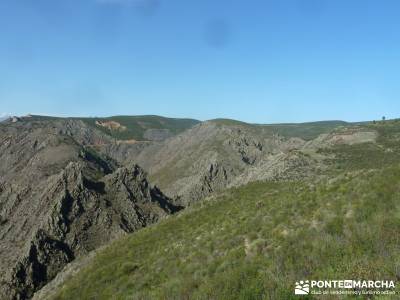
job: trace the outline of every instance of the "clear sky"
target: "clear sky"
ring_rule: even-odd
[[[293,122],[334,119],[353,121],[400,117],[400,0],[132,0],[0,0],[0,113],[23,114],[31,113],[67,116],[94,116],[155,114],[173,117],[190,117],[202,120],[223,117],[258,123]]]

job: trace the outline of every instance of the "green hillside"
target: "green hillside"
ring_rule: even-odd
[[[168,118],[160,116],[150,115],[145,116],[115,116],[103,118],[101,117],[69,118],[75,120],[80,120],[93,127],[119,140],[130,140],[132,139],[140,141],[148,140],[145,135],[147,130],[164,130],[168,134],[172,136],[180,133],[201,122],[197,120],[182,118]],[[96,122],[106,123],[109,122],[114,122],[121,128],[109,128],[96,124]],[[35,116],[30,117],[33,121],[35,119],[40,120],[56,120],[61,118],[46,116]]]
[[[133,139],[138,140],[146,140],[144,135],[147,129],[159,129],[168,130],[173,135],[178,134],[201,122],[193,119],[185,119],[169,118],[158,116],[112,116],[114,117],[102,118],[82,118],[83,121],[92,126],[93,126],[118,139],[125,140]],[[126,127],[126,130],[119,131],[117,130],[112,130],[96,125],[95,121],[114,121]]]
[[[268,299],[298,299],[293,292],[295,282],[304,279],[328,279],[395,280],[399,279],[400,211],[400,121],[365,125],[379,132],[378,144],[374,147],[370,144],[337,147],[332,150],[337,160],[331,162],[331,176],[316,182],[258,182],[230,190],[191,207],[176,216],[171,217],[158,224],[116,241],[96,256],[94,260],[75,277],[67,281],[54,299]],[[332,297],[328,299],[344,299]]]
[[[341,126],[351,126],[356,124],[354,123],[350,123],[342,121],[319,121],[321,122],[316,122],[285,124],[281,124],[261,125],[265,128],[271,129],[274,132],[286,137],[297,137],[301,138],[305,140],[310,140],[315,138],[322,134],[331,132],[334,129]]]
[[[200,123],[198,120],[185,118],[169,118],[152,115],[146,116],[115,116],[103,118],[99,117],[75,118],[70,119],[81,120],[87,124],[119,140],[127,140],[134,139],[139,141],[148,140],[145,136],[146,129],[157,129],[166,130],[172,135],[178,134]],[[319,134],[327,133],[341,126],[350,126],[359,124],[361,123],[350,123],[342,121],[326,121],[302,123],[272,124],[252,124],[230,119],[216,119],[208,121],[223,126],[242,126],[257,131],[262,130],[266,130],[272,134],[279,134],[286,137],[298,137],[307,140],[315,139]],[[121,125],[122,129],[112,129],[98,125],[96,122],[115,122]],[[35,116],[31,119],[52,120],[62,119],[62,118],[47,116]]]
[[[55,299],[260,299],[294,299],[293,288],[295,281],[307,278],[327,278],[396,279],[400,257],[399,247],[400,215],[400,166],[380,170],[345,174],[334,181],[322,183],[315,186],[302,183],[281,184],[277,183],[254,183],[242,188],[231,190],[220,196],[149,228],[122,239],[110,246],[96,257],[91,265],[68,283]]]
[[[218,125],[233,126],[240,126],[248,128],[246,129],[253,128],[252,129],[261,131],[262,130],[266,131],[272,134],[278,134],[288,138],[293,137],[297,137],[301,138],[305,140],[309,140],[313,139],[317,137],[321,134],[328,133],[337,128],[343,126],[347,127],[360,124],[361,123],[350,123],[342,121],[321,121],[317,122],[297,123],[268,124],[251,124],[235,120],[229,119],[215,119],[210,121]]]

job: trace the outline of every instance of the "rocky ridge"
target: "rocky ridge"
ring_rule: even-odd
[[[348,144],[374,142],[377,136],[376,132],[363,129],[355,126],[350,128],[343,128],[328,134],[322,134],[314,139],[307,141],[297,137],[285,137],[274,133],[270,128],[243,123],[223,124],[209,120],[161,143],[143,143],[134,145],[112,146],[103,146],[102,151],[122,163],[135,162],[144,167],[152,180],[170,197],[176,199],[177,203],[186,206],[224,188],[242,185],[252,181],[263,180],[294,180],[303,179],[322,174],[327,167],[325,162],[329,157],[318,152],[319,148],[330,147],[340,144]]]
[[[28,299],[74,259],[90,252],[120,236],[137,230],[155,222],[179,210],[159,189],[150,185],[143,170],[136,164],[120,167],[82,146],[83,144],[108,138],[87,132],[76,123],[67,122],[63,124],[22,122],[0,126],[0,158],[2,162],[0,169],[0,265],[4,271],[0,277],[0,299]]]
[[[124,234],[138,230],[191,204],[217,192],[258,180],[302,180],[323,175],[328,167],[329,153],[319,149],[362,143],[375,143],[377,138],[376,131],[357,126],[342,127],[309,140],[294,136],[281,136],[268,127],[236,122],[204,122],[176,136],[171,136],[155,131],[151,133],[153,141],[121,142],[81,120],[71,119],[23,117],[14,122],[7,120],[0,125],[0,235],[0,266],[6,271],[0,278],[0,299],[28,299],[69,264]],[[146,172],[152,182],[157,184],[163,192],[148,183]]]

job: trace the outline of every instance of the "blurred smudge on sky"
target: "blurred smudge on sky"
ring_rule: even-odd
[[[231,38],[231,29],[228,23],[222,19],[216,19],[218,20],[213,20],[207,23],[205,27],[205,40],[208,45],[215,48],[222,48],[226,47],[229,43]]]
[[[0,102],[2,110],[21,114],[38,111],[54,114],[90,114],[105,115],[125,113],[134,114],[156,114],[200,118],[230,117],[252,122],[280,122],[312,120],[316,118],[354,120],[376,119],[376,113],[393,117],[388,112],[400,111],[400,87],[397,79],[400,66],[400,17],[400,1],[396,0],[268,0],[204,0],[198,1],[176,0],[0,0]]]

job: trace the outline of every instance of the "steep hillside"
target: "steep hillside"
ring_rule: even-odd
[[[248,218],[248,222],[241,225],[262,228],[264,220],[252,221],[251,214],[257,214],[249,197],[255,201],[258,208],[269,205],[262,199],[273,199],[270,209],[275,212],[271,218],[297,219],[297,208],[280,213],[277,208],[281,204],[291,206],[299,194],[305,199],[314,199],[313,205],[321,207],[335,198],[335,193],[327,188],[337,182],[345,184],[336,186],[336,191],[349,190],[353,185],[371,189],[371,194],[382,195],[378,187],[369,182],[370,177],[383,183],[383,173],[376,170],[384,168],[397,179],[396,167],[400,162],[400,122],[395,120],[385,122],[339,125],[335,123],[306,125],[315,127],[312,135],[319,133],[317,137],[309,138],[295,130],[279,134],[271,126],[253,125],[231,120],[215,120],[201,123],[181,133],[159,141],[118,141],[106,130],[121,131],[129,130],[127,126],[116,121],[94,120],[95,126],[84,120],[31,116],[10,119],[0,124],[0,246],[0,267],[5,271],[0,276],[0,299],[27,299],[57,275],[65,279],[64,267],[72,269],[70,262],[78,262],[90,252],[107,244],[112,240],[156,222],[186,206],[195,206],[171,223],[181,228],[189,227],[186,234],[171,230],[177,237],[190,240],[191,230],[196,227],[204,229],[206,240],[198,239],[204,243],[213,239],[203,221],[216,227],[218,222],[236,223]],[[169,252],[175,253],[175,240],[168,234],[170,246],[165,247],[163,225],[159,226],[161,234],[157,243],[151,235],[146,250],[155,249],[142,255],[146,264],[144,272],[134,264],[128,274],[135,274],[138,269],[143,278],[157,271],[162,276],[170,276],[163,272],[165,266],[163,261],[152,262],[153,254],[159,256],[161,249],[165,249],[165,257],[171,259]],[[144,279],[131,287],[144,295],[162,295],[157,289],[148,290],[153,281]],[[193,291],[190,282],[182,284],[191,296],[206,292],[196,280],[212,275],[201,272],[193,282],[197,291]],[[225,235],[242,236],[246,250],[245,257],[249,257],[253,237],[246,238],[229,226],[227,233],[216,239],[223,241]],[[179,273],[173,266],[176,286],[169,282],[165,288],[168,293],[182,295]],[[260,180],[264,182],[233,190],[202,207],[199,200]],[[191,266],[185,263],[200,254],[191,248],[185,248],[184,260],[180,262],[183,271]],[[328,219],[330,215],[339,213],[334,209],[313,223],[314,217],[308,221],[318,227]],[[142,167],[149,173],[150,181],[160,187],[163,192],[150,184]],[[236,211],[236,202],[243,214],[228,215],[230,211]],[[204,217],[203,213],[217,219],[196,219],[195,214]],[[315,191],[315,187],[327,192],[326,199]],[[185,218],[186,213],[196,223],[177,221]],[[222,260],[230,252],[221,248],[219,252]],[[221,213],[220,204],[227,215],[215,215],[212,210]],[[284,236],[291,224],[288,220],[283,229]],[[284,241],[271,239],[270,243],[278,245]],[[364,201],[360,189],[354,195]],[[354,202],[355,207],[363,207],[363,203]],[[146,234],[155,234],[152,228]],[[238,252],[237,244],[231,244]],[[267,227],[266,231],[276,227]]]
[[[114,117],[100,118],[68,118],[71,120],[77,120],[82,121],[91,127],[101,131],[105,134],[117,140],[136,141],[162,141],[170,137],[180,133],[201,122],[193,119],[187,119],[169,118],[158,116],[112,116]],[[58,118],[42,116],[32,116],[32,118],[39,120],[56,120]]]
[[[225,299],[299,299],[293,292],[296,281],[308,279],[354,278],[364,280],[400,280],[398,267],[399,255],[400,207],[400,167],[398,162],[396,166],[377,170],[348,172],[329,180],[325,180],[317,184],[260,182],[227,191],[218,197],[192,207],[177,216],[117,241],[99,253],[78,275],[67,280],[52,299]],[[327,299],[345,299],[339,295]],[[306,299],[314,299],[312,295]]]
[[[0,266],[3,271],[0,276],[0,299],[27,299],[57,274],[66,264],[124,234],[135,231],[157,221],[178,210],[160,191],[149,184],[142,169],[135,165],[121,167],[83,145],[107,142],[108,137],[89,128],[80,120],[35,120],[28,118],[14,123],[8,122],[0,124]]]
[[[316,126],[312,134],[319,132],[327,132],[329,127],[329,133],[322,133],[314,139],[308,141],[296,136],[297,130],[286,132],[286,136],[278,134],[273,126],[253,125],[231,120],[212,120],[201,124],[163,142],[149,145],[127,145],[115,147],[102,151],[118,160],[124,162],[136,162],[148,171],[151,179],[169,196],[177,199],[178,203],[185,206],[209,195],[227,188],[242,185],[252,181],[261,180],[285,180],[304,179],[326,175],[329,168],[329,161],[333,155],[319,150],[323,148],[331,149],[339,145],[347,145],[369,143],[375,143],[378,134],[374,128],[363,125],[336,126],[338,122],[308,124],[303,126]]]
[[[287,152],[305,142],[299,139],[285,139],[259,127],[247,124],[227,125],[209,121],[198,125],[187,131],[160,144],[155,144],[146,148],[136,156],[127,158],[143,166],[149,173],[152,180],[165,190],[167,194],[174,198],[180,198],[182,204],[186,205],[225,188],[239,175],[249,168],[282,152]]]
[[[296,137],[300,138],[304,140],[311,140],[317,138],[319,135],[331,132],[333,130],[339,127],[346,127],[360,124],[362,123],[350,123],[342,121],[323,121],[300,123],[294,123],[260,124],[250,124],[230,119],[216,119],[210,121],[218,125],[233,126],[240,126],[249,127],[247,126],[257,127],[274,134],[277,134],[287,138]]]
[[[113,116],[115,117],[103,118],[84,118],[83,121],[102,130],[117,139],[124,140],[151,141],[161,141],[180,133],[201,122],[193,119],[186,119],[168,118],[157,116]],[[111,121],[118,127],[114,128],[107,126]]]

